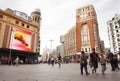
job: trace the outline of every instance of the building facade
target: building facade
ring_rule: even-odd
[[[72,27],[64,36],[64,56],[66,56],[73,55],[76,51],[76,26]]]
[[[116,14],[115,15],[112,19],[107,22],[108,35],[109,39],[110,49],[113,53],[118,53],[120,50],[120,15]]]
[[[29,17],[26,13],[20,11],[14,10],[8,8],[5,10],[0,9],[0,38],[1,36],[0,41],[0,58],[4,58],[3,57],[7,58],[7,60],[13,57],[20,56],[18,57],[24,61],[28,58],[34,58],[32,57],[36,58],[36,55],[38,55],[40,51],[40,27],[41,17],[41,13],[39,9],[36,9],[34,12],[33,11]]]
[[[100,40],[99,33],[97,18],[97,16],[94,8],[93,5],[88,5],[77,9],[76,12],[76,44],[77,52],[84,51],[87,53],[90,53],[92,48],[95,48],[97,52],[101,52]]]

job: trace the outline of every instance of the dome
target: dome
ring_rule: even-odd
[[[38,7],[36,10],[35,8],[35,12],[34,10],[31,14],[34,14],[41,15],[40,9]]]

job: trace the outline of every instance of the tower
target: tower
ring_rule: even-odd
[[[97,52],[100,52],[100,42],[99,33],[97,20],[97,16],[94,8],[93,5],[87,5],[89,6],[85,6],[77,9],[76,12],[76,40],[77,52],[84,51],[87,53],[90,53],[92,48],[95,48]]]
[[[38,23],[36,24],[40,25],[41,15],[40,9],[34,9],[36,10],[31,13],[31,18],[33,23]]]
[[[39,52],[40,52],[40,41],[41,43],[40,38],[40,28],[41,18],[41,14],[40,9],[36,8],[38,9],[34,9],[36,10],[32,12],[30,18],[30,20],[32,23],[37,25],[36,29],[37,31],[37,37],[36,35],[37,39],[36,41],[37,41],[36,51]],[[34,33],[33,36],[34,37]],[[35,32],[36,32],[36,31],[35,30]],[[34,39],[35,38],[33,38],[33,39]]]

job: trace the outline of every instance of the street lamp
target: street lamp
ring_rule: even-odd
[[[51,39],[49,40],[51,43],[51,51],[52,49],[52,42],[55,41]]]
[[[9,59],[8,63],[10,63],[11,56],[12,50],[12,44],[14,36],[14,32],[16,31],[12,30],[11,38],[10,43],[10,50],[9,55]]]

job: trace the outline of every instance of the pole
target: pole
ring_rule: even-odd
[[[52,49],[52,42],[55,41],[51,39],[49,40],[51,43],[51,51]]]
[[[10,63],[11,58],[12,48],[13,36],[15,31],[13,29],[12,31],[10,44],[10,48],[9,59],[8,63]]]

